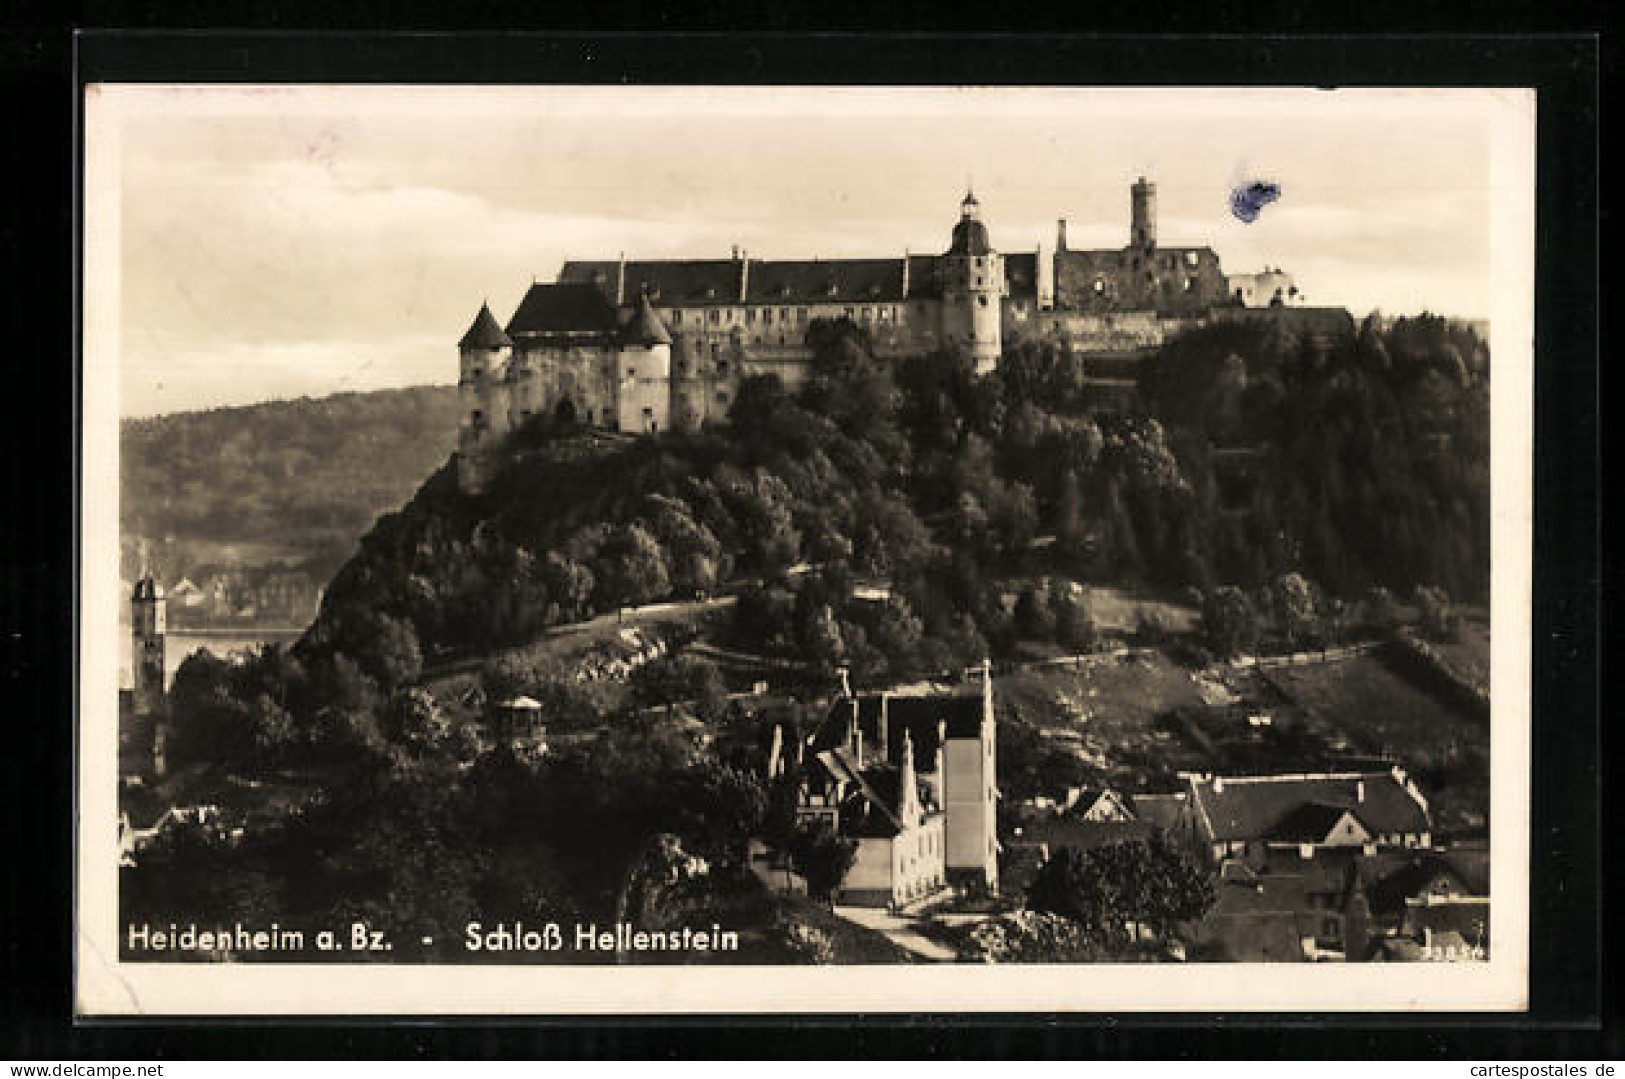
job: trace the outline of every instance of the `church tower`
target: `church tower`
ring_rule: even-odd
[[[135,586],[131,601],[133,706],[136,715],[147,715],[157,711],[163,700],[165,689],[166,602],[162,586],[145,569]]]
[[[1005,294],[1005,278],[1002,257],[991,247],[986,226],[981,219],[979,202],[972,192],[968,191],[961,205],[961,216],[953,231],[951,246],[942,261],[942,338],[944,343],[962,348],[974,358],[978,373],[993,370],[1001,353],[1002,300]]]

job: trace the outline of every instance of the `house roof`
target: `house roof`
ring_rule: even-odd
[[[1189,801],[1184,791],[1175,793],[1134,794],[1129,798],[1134,812],[1141,820],[1167,830],[1183,825],[1188,821]]]
[[[505,347],[512,345],[512,340],[497,323],[487,304],[482,303],[482,307],[467,331],[459,342],[459,348],[465,349],[474,348],[485,349]]]
[[[1490,863],[1488,847],[1455,847],[1440,854],[1472,895],[1489,896],[1490,880]]]
[[[1437,880],[1445,878],[1463,895],[1484,896],[1488,893],[1487,859],[1463,858],[1455,856],[1458,852],[1447,854],[1425,852],[1412,855],[1409,860],[1377,880],[1368,890],[1372,911],[1382,913],[1396,912],[1404,908],[1406,900],[1421,896]]]
[[[1422,939],[1425,930],[1430,930],[1436,935],[1452,932],[1459,933],[1468,943],[1489,942],[1491,911],[1488,900],[1470,899],[1427,903],[1412,903],[1407,906],[1406,927],[1414,938]]]
[[[1242,777],[1189,777],[1189,789],[1196,817],[1207,836],[1214,841],[1255,840],[1265,838],[1293,812],[1308,804],[1355,810],[1362,823],[1374,834],[1422,833],[1431,829],[1426,808],[1394,772],[1376,772]]]
[[[564,333],[609,333],[619,328],[616,310],[601,290],[591,284],[569,283],[532,283],[506,328],[508,335]]]
[[[882,711],[886,717],[887,760],[894,765],[900,761],[905,734],[913,743],[917,771],[924,773],[934,772],[940,729],[945,728],[948,739],[979,739],[983,714],[983,690],[979,683],[930,693],[868,693],[856,697],[858,722],[867,751],[878,751]],[[813,736],[812,744],[815,749],[826,749],[845,744],[852,715],[852,698],[840,697],[833,702],[826,719]]]
[[[1266,831],[1266,838],[1284,842],[1307,843],[1322,843],[1347,813],[1355,812],[1349,808],[1317,802],[1306,802],[1286,814]]]
[[[861,838],[890,838],[904,831],[904,824],[897,811],[899,803],[899,769],[885,763],[858,770],[850,754],[843,749],[819,751],[816,758],[834,778],[849,785],[850,789],[844,797],[840,818],[840,830],[843,835]]]

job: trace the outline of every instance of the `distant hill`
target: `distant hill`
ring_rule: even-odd
[[[453,451],[459,412],[455,386],[432,386],[298,399],[126,420],[121,425],[121,529],[126,540],[147,539],[154,544],[154,559],[171,575],[194,573],[205,563],[286,563],[304,565],[322,579],[336,569],[380,513],[406,500]],[[125,561],[135,559],[134,542],[126,544]]]

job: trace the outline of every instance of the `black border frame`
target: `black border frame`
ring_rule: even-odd
[[[138,31],[69,33],[59,27],[7,40],[6,82],[28,153],[6,178],[20,187],[9,206],[30,209],[34,238],[12,231],[13,252],[26,252],[33,299],[14,327],[15,371],[52,374],[21,401],[27,422],[6,425],[7,447],[45,497],[6,528],[23,545],[6,561],[6,605],[15,620],[6,674],[24,693],[11,718],[15,736],[2,783],[15,846],[1,891],[0,966],[9,972],[0,986],[8,1052],[22,1057],[577,1056],[1048,1056],[1281,1057],[1621,1056],[1617,991],[1601,976],[1609,928],[1601,918],[1603,728],[1599,721],[1600,460],[1597,259],[1600,40],[1590,35],[1317,37],[944,36],[921,34],[498,34]],[[110,81],[870,83],[1533,86],[1538,90],[1533,820],[1530,1009],[1527,1014],[1075,1015],[355,1019],[74,1020],[72,1007],[74,678],[77,536],[79,140],[83,82]]]

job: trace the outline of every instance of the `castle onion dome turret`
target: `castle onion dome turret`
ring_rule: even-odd
[[[459,342],[459,349],[493,349],[512,346],[513,341],[497,322],[490,311],[487,304],[482,303],[482,307],[468,330]]]
[[[948,255],[982,256],[992,254],[993,250],[985,224],[981,221],[979,204],[972,191],[968,191],[961,205],[961,218],[954,228],[952,240]]]
[[[668,329],[658,314],[650,303],[647,292],[641,292],[639,298],[637,310],[623,331],[623,344],[649,347],[659,345],[670,345],[672,340]]]

